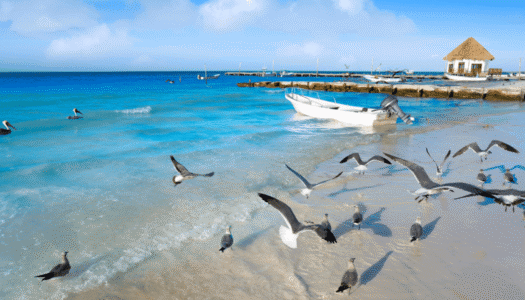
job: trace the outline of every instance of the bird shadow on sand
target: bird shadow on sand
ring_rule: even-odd
[[[394,251],[387,252],[380,260],[371,266],[366,270],[362,273],[360,280],[360,285],[365,285],[371,281],[377,276],[384,266],[388,258],[393,252]]]
[[[422,234],[420,238],[420,240],[426,239],[434,230],[437,223],[440,219],[442,217],[438,217],[433,221],[423,226]]]
[[[371,229],[375,235],[379,235],[384,237],[388,237],[392,236],[392,232],[385,224],[378,223],[381,219],[381,214],[387,208],[381,208],[380,210],[369,216],[364,219],[361,224],[361,230],[366,229]],[[334,236],[340,237],[347,233],[352,229],[353,225],[353,217],[352,217],[339,224],[333,231]],[[360,207],[361,214],[366,215],[367,209],[364,204],[361,203],[357,205]]]
[[[102,255],[102,256],[91,259],[82,263],[78,265],[72,266],[67,276],[65,277],[70,278],[75,278],[80,276],[84,273],[92,266],[98,263],[108,257],[110,255]]]
[[[374,184],[376,185],[362,187],[354,188],[350,189],[346,188],[346,186],[341,189],[341,190],[333,192],[327,195],[329,197],[335,197],[343,193],[357,191],[375,188],[381,186],[386,185],[384,184]]]
[[[242,249],[246,249],[249,246],[256,240],[261,236],[268,232],[266,231],[268,230],[260,230],[260,231],[253,233],[246,237],[242,239],[238,242],[235,245],[235,246]]]

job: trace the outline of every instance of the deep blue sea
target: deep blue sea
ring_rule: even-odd
[[[237,82],[271,80],[275,78],[225,76],[223,72],[208,71],[208,75],[220,73],[219,79],[204,82],[197,79],[198,72],[42,73],[0,73],[0,119],[9,121],[17,130],[0,138],[0,272],[0,299],[61,299],[71,293],[101,286],[120,272],[126,272],[161,251],[183,249],[188,242],[197,243],[220,238],[227,225],[247,223],[265,204],[253,196],[263,188],[286,189],[298,184],[283,167],[285,162],[306,175],[320,163],[347,149],[376,141],[379,136],[395,132],[424,129],[430,126],[464,120],[470,117],[502,113],[523,109],[514,103],[493,103],[474,100],[451,100],[399,98],[399,106],[417,119],[411,127],[398,120],[397,126],[387,131],[346,127],[334,121],[312,119],[297,114],[280,89],[238,88]],[[385,94],[307,92],[325,99],[358,106],[378,107]],[[68,251],[73,268],[67,281],[47,286],[33,276],[49,271],[59,260],[61,251]],[[175,187],[170,179],[177,174],[170,160],[170,154],[191,171],[199,173],[215,172],[214,177],[193,179]],[[308,78],[286,78],[285,81],[332,81],[338,79]],[[68,120],[75,107],[82,113],[83,120]]]

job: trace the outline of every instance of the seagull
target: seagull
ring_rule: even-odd
[[[469,148],[476,152],[480,157],[482,163],[483,159],[487,160],[488,155],[492,153],[489,149],[494,146],[497,146],[505,150],[510,152],[519,153],[519,151],[515,149],[515,148],[507,144],[497,140],[492,140],[488,147],[484,150],[481,150],[477,143],[475,142],[467,145],[456,152],[453,156],[453,158],[458,156],[466,152]]]
[[[302,181],[306,188],[301,190],[301,194],[305,196],[308,200],[310,194],[315,187],[332,180],[337,178],[344,172],[341,172],[334,177],[330,179],[314,184],[309,183],[302,175],[297,172],[287,165],[285,164],[286,167],[293,173]]]
[[[521,203],[525,202],[525,191],[521,191],[513,189],[492,189],[488,190],[484,190],[490,195],[481,195],[483,196],[494,199],[495,202],[504,206],[505,206],[505,212],[509,206],[513,206],[512,207],[513,212],[515,212],[515,205],[521,204]],[[473,193],[460,197],[454,199],[464,198],[479,195],[475,193]]]
[[[378,155],[374,156],[365,162],[362,161],[359,154],[357,153],[353,153],[343,158],[340,162],[341,164],[346,162],[349,160],[353,159],[357,162],[358,166],[354,169],[359,171],[359,173],[364,174],[365,170],[367,170],[367,164],[373,161],[377,161],[385,163],[390,165],[392,163],[391,162],[381,156]]]
[[[352,227],[354,227],[354,225],[358,225],[359,226],[358,228],[360,231],[360,225],[363,220],[363,217],[361,213],[358,205],[354,205],[355,209],[355,213],[353,215],[353,222]]]
[[[82,114],[82,113],[75,108],[74,107],[73,111],[75,114],[75,116],[68,116],[67,119],[81,119],[84,117],[77,116],[77,113]]]
[[[413,174],[421,187],[420,189],[416,190],[413,194],[418,196],[414,199],[417,201],[421,196],[421,199],[417,202],[419,203],[430,196],[435,194],[439,194],[445,191],[455,192],[450,188],[458,188],[477,195],[481,195],[492,196],[491,194],[470,184],[458,182],[442,184],[438,184],[431,180],[428,175],[422,167],[416,164],[394,156],[386,153],[383,153],[388,157],[400,164],[408,168]]]
[[[426,148],[427,153],[433,161],[435,164],[437,169],[436,174],[437,176],[441,176],[443,173],[443,167],[446,161],[450,155],[451,154],[451,150],[448,151],[444,159],[440,165],[438,166],[437,164],[430,154],[428,150],[428,148]]]
[[[421,217],[417,217],[415,223],[411,226],[410,231],[411,238],[410,242],[413,242],[419,239],[422,235],[423,230],[421,224]]]
[[[173,177],[172,180],[177,186],[179,184],[184,180],[192,179],[198,176],[208,177],[212,177],[215,173],[213,172],[206,174],[197,174],[189,172],[184,166],[177,162],[173,156],[171,155],[170,157],[175,168],[180,174]]]
[[[348,268],[342,278],[341,283],[337,291],[335,292],[342,292],[347,289],[350,289],[351,287],[356,285],[358,277],[358,275],[354,264],[355,258],[351,258],[348,263]]]
[[[42,281],[51,279],[52,278],[57,277],[64,276],[68,274],[71,268],[68,260],[66,256],[68,252],[63,252],[61,256],[62,260],[62,262],[54,267],[49,273],[44,274],[35,276],[36,277],[41,277]]]
[[[504,174],[504,181],[503,185],[505,185],[506,182],[509,182],[509,184],[516,183],[514,179],[514,178],[513,174],[510,173],[510,169],[506,169],[506,172]]]
[[[289,248],[297,248],[297,237],[303,232],[308,230],[315,231],[318,236],[330,243],[337,243],[336,239],[331,231],[329,223],[327,219],[327,215],[325,215],[325,222],[319,225],[304,225],[298,221],[290,207],[281,201],[266,194],[258,193],[260,198],[278,210],[284,219],[288,227],[280,226],[279,232],[282,240]]]
[[[7,121],[5,119],[3,122],[4,126],[8,129],[5,129],[1,128],[0,131],[0,135],[6,135],[10,134],[12,130],[11,131],[10,127],[15,130],[17,129]]]
[[[225,234],[223,236],[221,242],[221,247],[219,250],[219,251],[224,252],[224,250],[232,246],[233,242],[233,237],[231,233],[231,226],[228,226],[228,227]]]
[[[481,182],[481,186],[482,188],[484,184],[484,182],[485,184],[488,179],[488,177],[484,174],[483,169],[480,169],[480,173],[478,173],[477,178],[477,180]]]

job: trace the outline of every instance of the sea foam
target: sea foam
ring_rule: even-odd
[[[128,114],[141,114],[150,113],[151,109],[152,109],[151,106],[145,106],[147,107],[142,107],[138,108],[121,110],[116,110],[116,112]]]

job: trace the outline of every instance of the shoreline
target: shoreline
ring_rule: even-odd
[[[127,299],[167,298],[186,299],[256,299],[262,297],[290,299],[336,299],[335,290],[344,271],[344,260],[350,255],[355,256],[360,283],[352,292],[361,299],[375,299],[381,296],[394,299],[424,298],[433,299],[471,297],[478,299],[504,298],[511,299],[525,296],[520,260],[523,256],[524,243],[512,238],[512,233],[523,227],[520,213],[504,213],[502,207],[496,204],[481,207],[475,198],[453,201],[461,193],[447,194],[418,205],[404,189],[417,189],[417,184],[411,173],[399,165],[372,165],[364,176],[353,176],[355,164],[338,165],[339,160],[351,151],[359,152],[365,158],[380,152],[387,152],[421,164],[435,181],[434,166],[420,145],[448,136],[451,141],[430,149],[436,159],[441,159],[446,147],[456,151],[467,137],[485,145],[489,137],[498,134],[506,141],[512,136],[506,125],[523,127],[523,124],[497,124],[496,120],[515,119],[518,113],[509,112],[504,114],[477,116],[473,119],[454,122],[384,135],[370,143],[358,144],[316,164],[313,171],[303,175],[314,182],[332,175],[336,168],[345,170],[344,177],[313,192],[309,200],[299,194],[300,185],[296,180],[280,188],[262,187],[261,192],[270,194],[290,205],[300,220],[317,220],[327,211],[339,243],[331,246],[319,241],[315,235],[307,234],[299,236],[297,249],[287,248],[279,238],[278,227],[283,224],[281,217],[273,208],[267,206],[256,211],[249,222],[235,227],[233,251],[217,252],[218,237],[205,240],[187,240],[180,249],[163,250],[124,273],[117,274],[104,285],[75,294],[69,294],[66,299],[95,299],[104,298]],[[447,166],[453,170],[446,180],[462,177],[474,184],[476,174],[470,174],[478,167],[471,153],[457,159]],[[415,246],[407,244],[408,228],[418,214],[423,217],[423,226],[434,226],[427,238]],[[373,214],[377,219],[358,231],[348,226],[347,221],[351,216],[351,204],[363,205],[365,220]],[[520,155],[512,156],[499,149],[490,158],[490,164],[501,164],[504,157],[519,163]],[[520,140],[510,143],[523,149],[525,142]],[[499,173],[494,173],[494,186],[499,183]],[[476,289],[484,283],[491,289]],[[255,195],[247,195],[255,201],[260,201]],[[260,228],[255,231],[240,227]],[[507,229],[502,234],[500,224]]]

